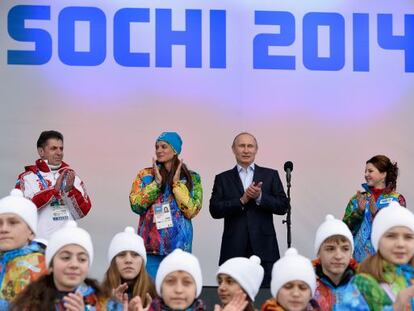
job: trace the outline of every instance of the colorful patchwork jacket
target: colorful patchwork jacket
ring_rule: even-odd
[[[167,185],[164,193],[161,192],[160,187],[155,181],[152,168],[147,168],[140,171],[133,183],[130,195],[131,210],[140,215],[138,229],[138,233],[143,239],[148,254],[159,255],[167,255],[177,248],[180,248],[190,253],[192,249],[193,227],[190,219],[197,215],[201,208],[202,204],[202,189],[200,177],[197,173],[191,172],[193,185],[193,189],[189,192],[186,186],[186,180],[183,179],[173,185],[172,189]],[[158,229],[154,220],[154,207],[164,203],[169,203],[173,226],[162,229]]]
[[[275,298],[270,298],[272,299],[268,299],[263,305],[262,304],[261,311],[288,311],[278,304]],[[312,299],[311,299],[308,305],[305,310],[306,311],[319,311],[321,310],[316,300]]]
[[[120,303],[113,300],[97,296],[93,287],[89,286],[85,284],[81,284],[76,290],[75,292],[78,292],[82,294],[85,306],[85,311],[122,311],[124,306]],[[63,295],[62,298],[57,300],[55,306],[55,311],[66,311],[63,301]]]
[[[174,309],[174,310],[165,305],[161,298],[155,298],[152,302],[148,310],[149,311],[179,311]],[[190,306],[186,309],[181,311],[205,311],[206,307],[201,299],[196,299],[191,306]]]
[[[361,194],[365,194],[367,197],[365,210],[363,213],[359,210],[356,195],[352,197],[347,206],[343,220],[349,227],[354,237],[354,252],[353,256],[358,262],[362,262],[367,256],[375,253],[374,249],[371,242],[371,232],[373,220],[377,211],[388,206],[391,201],[397,201],[401,206],[406,206],[405,198],[400,194],[396,192],[386,193],[382,193],[375,202],[375,206],[370,206],[370,200],[372,194],[367,184],[362,184],[362,187],[366,190]]]
[[[28,284],[36,279],[46,272],[44,252],[40,245],[35,242],[31,242],[31,243],[21,248],[4,252],[0,252],[0,310],[7,310],[9,304]]]
[[[317,277],[317,287],[315,292],[314,299],[317,301],[321,311],[345,311],[349,310],[362,311],[369,311],[369,308],[363,297],[354,284],[350,282],[356,272],[357,262],[352,258],[348,267],[344,272],[341,280],[338,285],[335,285],[323,272],[321,264],[319,259],[315,259],[313,263]]]
[[[52,233],[61,227],[62,223],[68,220],[78,219],[84,217],[89,211],[91,207],[91,202],[85,188],[84,184],[76,174],[73,188],[68,192],[55,189],[54,186],[59,176],[67,170],[71,169],[66,163],[62,162],[61,169],[52,172],[45,161],[38,159],[35,165],[25,167],[25,172],[19,175],[15,188],[21,189],[25,197],[33,201],[38,208],[38,231],[36,237],[39,241],[44,240],[48,240]]]
[[[410,265],[395,265],[384,261],[384,273],[385,283],[379,283],[375,278],[370,275],[363,273],[355,275],[355,276],[351,281],[363,296],[369,307],[369,310],[376,311],[389,311],[393,310],[393,302],[400,291],[414,284],[414,268]],[[411,303],[411,307],[408,307],[407,310],[414,310],[414,301],[412,298]],[[354,310],[351,306],[343,304],[344,311],[347,307],[349,310]]]

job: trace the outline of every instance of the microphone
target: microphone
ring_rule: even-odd
[[[286,161],[288,162],[285,162],[284,166],[284,170],[286,173],[286,178],[287,184],[291,185],[290,184],[291,180],[291,173],[293,170],[293,163],[290,161]]]

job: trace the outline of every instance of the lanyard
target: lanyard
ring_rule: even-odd
[[[46,181],[42,175],[41,175],[40,171],[37,171],[36,174],[41,182],[45,190],[46,189],[48,188],[48,185]]]

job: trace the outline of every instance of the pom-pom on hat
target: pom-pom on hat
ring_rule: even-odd
[[[90,235],[87,231],[77,226],[76,222],[72,220],[66,222],[62,228],[54,232],[48,242],[45,255],[46,259],[46,266],[49,267],[55,254],[63,247],[67,245],[73,244],[81,246],[85,249],[89,257],[89,266],[91,266],[93,259],[93,247]]]
[[[351,244],[352,252],[354,247],[353,236],[347,225],[341,220],[337,219],[332,215],[328,214],[325,218],[325,220],[318,228],[315,237],[314,248],[315,256],[317,256],[320,248],[324,241],[328,238],[337,235],[343,236],[347,238]]]
[[[155,284],[157,293],[161,298],[161,287],[164,280],[167,275],[173,272],[178,271],[182,271],[186,272],[190,274],[194,280],[196,285],[196,298],[200,295],[202,288],[202,275],[201,270],[198,259],[193,255],[180,249],[175,249],[174,251],[164,258],[160,264],[159,268],[157,272]]]
[[[160,134],[156,141],[158,142],[160,141],[164,141],[168,143],[170,145],[177,155],[178,155],[181,153],[182,145],[182,140],[178,133],[174,132],[164,132]]]
[[[223,263],[219,268],[217,275],[222,274],[227,274],[239,283],[240,287],[246,292],[253,302],[258,292],[264,276],[264,268],[260,265],[261,261],[258,256],[253,255],[249,258],[242,257],[238,257],[232,258]]]
[[[5,197],[0,200],[0,214],[11,213],[15,214],[22,218],[30,228],[35,235],[37,231],[37,220],[38,222],[37,207],[31,200],[24,198],[22,191],[18,189],[14,189],[10,191],[10,195]]]
[[[128,226],[123,231],[116,234],[112,239],[109,246],[108,253],[108,258],[109,264],[113,259],[113,258],[121,252],[126,251],[132,251],[140,255],[143,259],[145,265],[147,261],[146,251],[143,240],[139,235],[137,235],[132,227]]]
[[[414,215],[411,211],[406,208],[402,207],[398,202],[392,201],[388,206],[379,210],[374,219],[372,227],[371,238],[372,244],[375,250],[378,252],[379,242],[384,233],[393,227],[402,226],[407,227],[414,232]]]
[[[272,270],[271,291],[273,297],[276,297],[278,292],[282,286],[287,283],[293,281],[297,280],[305,282],[309,286],[311,290],[311,294],[313,297],[316,287],[316,278],[314,270],[311,261],[307,258],[298,254],[297,250],[294,248],[290,248],[285,252],[285,256],[278,260],[274,265]]]

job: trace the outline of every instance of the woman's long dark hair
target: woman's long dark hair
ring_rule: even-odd
[[[37,280],[29,284],[16,298],[12,303],[10,310],[13,311],[20,311],[24,310],[33,311],[55,311],[55,305],[57,301],[58,293],[59,292],[54,283],[53,274],[49,273],[42,276]],[[86,278],[84,281],[85,284],[93,288],[97,296],[103,295],[98,284],[95,280]]]
[[[171,170],[169,171],[166,169],[163,163],[160,163],[161,165],[159,170],[162,177],[161,191],[164,192],[167,185],[169,185],[170,189],[172,189],[173,183],[173,178],[178,167],[180,162],[177,155],[174,155],[172,162]],[[186,187],[187,187],[189,191],[191,191],[193,187],[193,183],[191,174],[190,172],[184,163],[183,163],[181,167],[181,170],[180,179],[184,177],[186,180]]]

